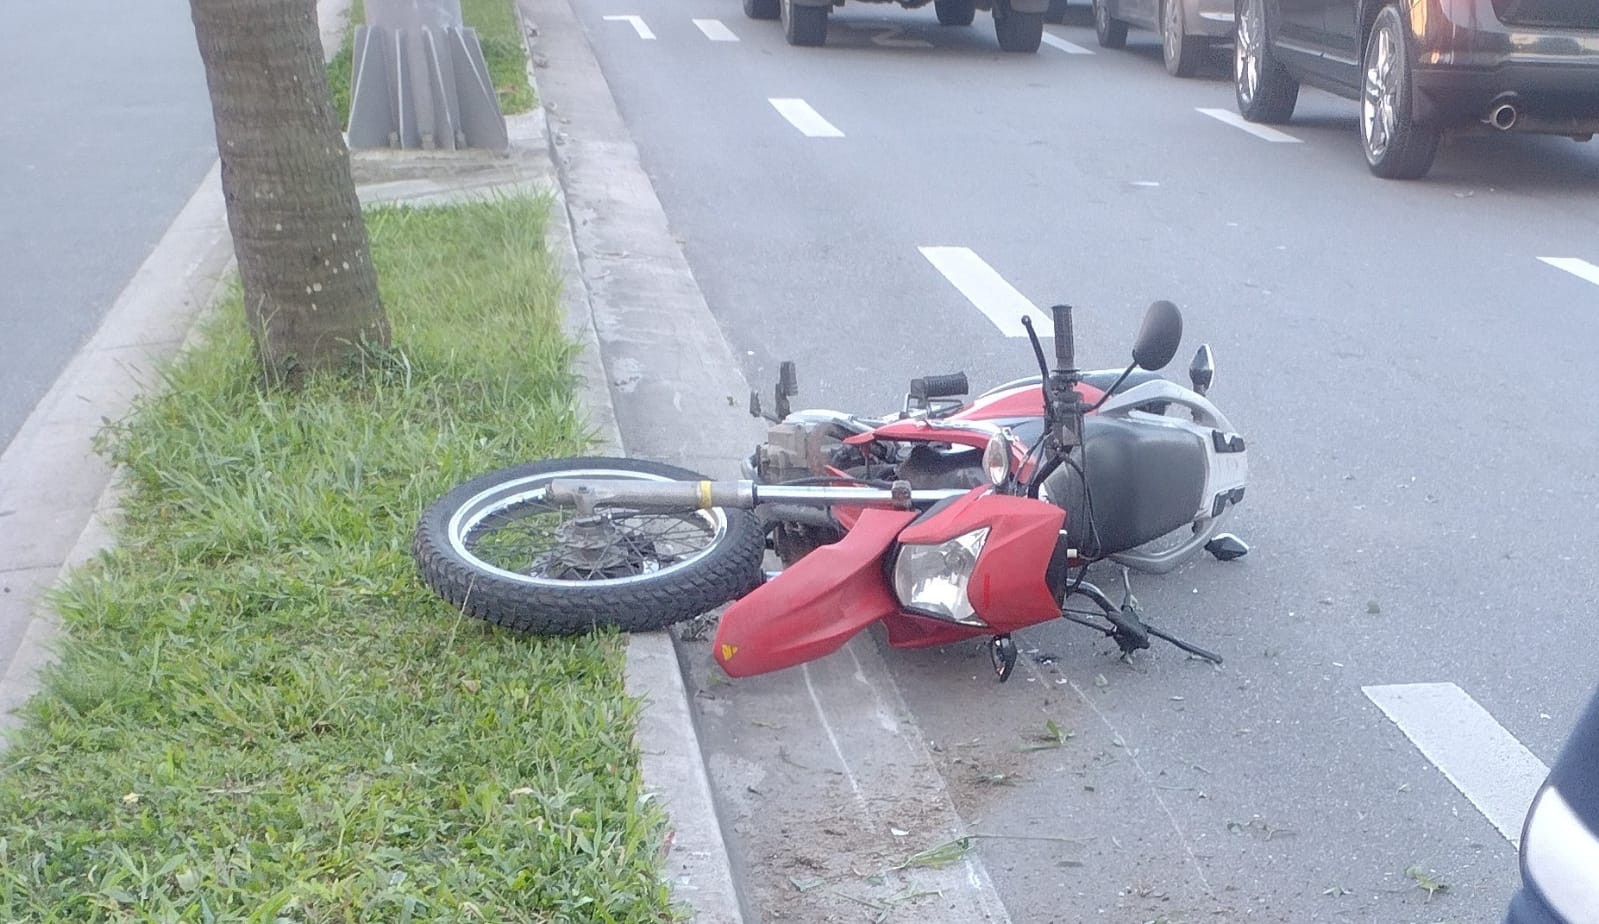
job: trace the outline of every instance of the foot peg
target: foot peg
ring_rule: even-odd
[[[1231,561],[1245,556],[1249,551],[1248,545],[1234,535],[1227,533],[1222,533],[1207,542],[1204,549],[1219,561]]]

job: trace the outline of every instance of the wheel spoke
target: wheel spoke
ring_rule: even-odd
[[[474,515],[462,521],[451,542],[461,555],[512,577],[552,583],[610,582],[650,579],[658,572],[691,565],[715,549],[728,528],[722,511],[668,512],[643,511],[624,507],[599,509],[591,521],[579,526],[577,510],[550,506],[542,500],[541,482],[521,482],[500,498],[489,498]],[[543,484],[560,477],[606,477],[590,470],[550,474]]]

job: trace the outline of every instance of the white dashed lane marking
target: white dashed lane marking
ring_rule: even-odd
[[[1302,143],[1300,139],[1279,130],[1249,122],[1232,110],[1209,108],[1197,108],[1198,112],[1251,134],[1266,141],[1277,143]]]
[[[1464,691],[1453,683],[1421,683],[1362,687],[1365,694],[1512,844],[1519,844],[1522,825],[1534,797],[1548,774],[1548,768]]]
[[[693,19],[694,23],[710,41],[733,42],[739,41],[738,37],[722,22],[717,19]]]
[[[768,102],[796,128],[809,137],[838,138],[845,134],[825,119],[803,100],[794,98],[772,98]]]
[[[1053,336],[1051,319],[1004,279],[974,252],[968,248],[949,246],[925,246],[918,249],[926,259],[1007,337],[1026,337],[1026,330],[1021,321],[1023,316],[1031,317],[1039,337]]]
[[[1547,264],[1576,276],[1596,285],[1599,285],[1599,267],[1583,259],[1574,258],[1539,257],[1538,259]]]
[[[1054,35],[1047,30],[1043,33],[1042,41],[1046,44],[1068,54],[1079,55],[1091,55],[1095,53],[1091,50],[1078,45]]]
[[[644,21],[641,16],[628,14],[630,15],[607,15],[602,18],[606,21],[619,22],[626,22],[632,25],[639,38],[647,40],[655,40],[656,36]]]

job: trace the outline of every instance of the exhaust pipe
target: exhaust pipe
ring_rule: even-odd
[[[1487,122],[1496,129],[1502,131],[1510,131],[1516,124],[1519,118],[1519,111],[1512,102],[1503,102],[1491,108]]]

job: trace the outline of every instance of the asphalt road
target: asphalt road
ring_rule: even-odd
[[[90,0],[76,4],[28,3],[10,5],[0,37],[0,278],[9,281],[0,288],[0,452],[72,355],[99,324],[109,306],[193,192],[216,156],[209,101],[186,0],[137,3]]]
[[[1220,671],[1161,647],[1125,665],[1107,644],[1067,625],[1038,628],[1020,640],[1030,657],[1007,686],[995,685],[978,646],[887,655],[898,685],[939,759],[961,814],[979,830],[987,868],[1015,921],[1493,921],[1517,880],[1510,816],[1527,777],[1552,759],[1596,680],[1590,632],[1599,562],[1599,480],[1590,464],[1599,443],[1582,410],[1599,402],[1591,361],[1599,344],[1599,147],[1537,137],[1467,138],[1445,148],[1428,180],[1399,184],[1370,178],[1359,154],[1355,104],[1307,90],[1283,137],[1261,138],[1201,110],[1234,110],[1224,65],[1191,82],[1166,77],[1152,35],[1135,32],[1127,52],[1097,50],[1081,6],[1036,56],[1000,55],[986,15],[970,29],[937,27],[932,13],[850,4],[834,14],[826,49],[788,48],[776,23],[746,21],[732,0],[688,0],[665,9],[618,0],[577,0],[578,13],[706,298],[753,382],[768,386],[779,359],[798,360],[803,405],[871,411],[895,407],[912,375],[965,369],[977,388],[1031,372],[1031,354],[983,311],[946,278],[920,247],[965,247],[1033,305],[1076,304],[1079,357],[1094,365],[1121,365],[1144,304],[1165,296],[1185,308],[1188,350],[1208,340],[1220,367],[1212,397],[1251,440],[1251,489],[1233,525],[1255,548],[1241,563],[1202,561],[1135,586],[1150,620],[1228,657]]]

